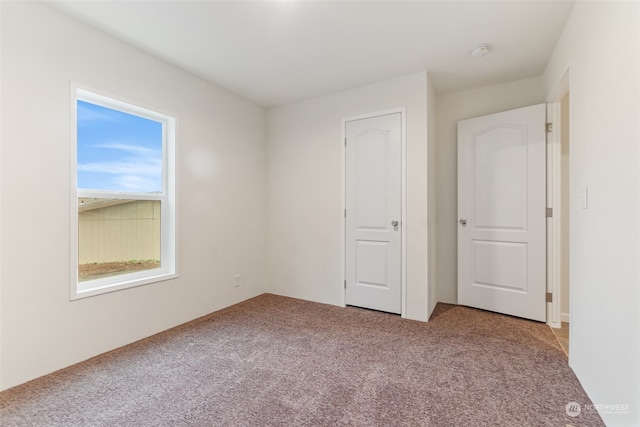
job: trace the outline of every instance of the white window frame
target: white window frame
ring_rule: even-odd
[[[74,300],[177,278],[176,225],[175,165],[176,161],[176,117],[138,106],[72,83],[71,88],[71,164],[70,230],[71,234],[70,279],[70,299]],[[145,193],[99,190],[85,190],[77,188],[77,100],[79,100],[163,123],[162,162],[162,193]],[[78,227],[79,220],[78,209],[78,201],[80,197],[132,200],[151,200],[160,202],[161,264],[159,268],[134,272],[110,277],[79,282],[78,277],[79,261]]]

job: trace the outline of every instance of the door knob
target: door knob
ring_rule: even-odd
[[[464,219],[460,219],[459,222],[462,226],[466,226],[467,222],[467,220],[463,218]]]
[[[397,220],[393,220],[391,223],[391,224],[393,227],[397,227],[399,225],[399,221]]]

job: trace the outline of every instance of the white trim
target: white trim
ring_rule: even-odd
[[[347,278],[346,269],[346,214],[345,216],[346,208],[346,124],[347,120],[343,118],[342,123],[341,142],[340,140],[341,148],[341,207],[340,216],[342,220],[340,221],[341,227],[340,233],[341,239],[341,246],[340,259],[342,275],[342,281],[341,285],[342,289],[342,299],[341,306],[346,308],[346,276]]]
[[[560,317],[561,322],[566,323],[570,323],[570,317],[569,313],[562,313],[561,312]]]
[[[177,247],[176,178],[176,117],[168,114],[134,105],[71,82],[70,87],[70,243],[70,301],[96,295],[177,278]],[[162,139],[162,193],[146,193],[77,189],[77,99],[162,123],[163,134]],[[78,197],[112,198],[130,200],[155,200],[161,202],[161,268],[136,272],[83,282],[78,281]]]
[[[78,284],[78,290],[71,299],[74,300],[88,297],[117,291],[145,285],[174,279],[179,275],[172,273],[168,273],[160,269],[147,270],[133,273],[120,275],[103,279],[98,279],[90,281],[92,286],[84,290],[80,288],[82,283],[89,283],[87,282],[82,282]],[[108,280],[116,278],[118,280]]]
[[[72,82],[70,83],[69,107],[70,145],[69,154],[70,164],[69,189],[69,229],[70,233],[69,250],[69,282],[70,300],[76,299],[78,278],[78,221],[77,170],[77,101],[78,85]]]
[[[166,198],[163,193],[146,193],[126,192],[112,191],[106,190],[102,191],[94,190],[89,190],[77,189],[77,197],[92,198],[113,198],[131,200],[158,200]]]
[[[402,231],[401,258],[401,270],[402,274],[401,283],[401,317],[406,318],[407,312],[407,300],[406,296],[407,292],[406,273],[407,257],[406,210],[406,107],[401,107],[395,109],[349,117],[342,119],[341,158],[341,215],[342,219],[341,224],[341,267],[343,284],[346,280],[346,220],[344,214],[346,207],[346,149],[345,145],[346,135],[346,126],[347,122],[400,113],[401,118],[401,211]],[[343,286],[342,299],[342,306],[346,308],[346,291]]]
[[[401,165],[401,199],[402,213],[401,217],[402,225],[402,247],[401,251],[402,263],[402,282],[401,286],[402,292],[402,303],[401,318],[407,318],[407,225],[407,205],[406,190],[407,186],[406,181],[406,110],[404,107],[400,109],[402,119],[401,140],[401,154],[402,158]]]
[[[560,198],[561,156],[561,134],[560,107],[558,102],[547,104],[547,122],[552,123],[553,131],[547,133],[547,207],[553,208],[553,216],[547,219],[547,292],[553,293],[553,299],[551,303],[547,303],[547,325],[557,328],[561,327],[559,312],[561,293],[560,286],[561,281],[560,262],[560,219],[562,214]]]
[[[566,67],[565,71],[559,81],[549,95],[546,102],[551,103],[560,102],[565,95],[569,92],[570,84],[570,67]]]
[[[132,114],[160,121],[167,117],[174,118],[178,116],[174,113],[165,111],[154,107],[145,105],[135,100],[127,99],[121,96],[116,96],[94,88],[74,82],[70,82],[73,96],[94,104],[108,108],[115,109]],[[76,108],[73,104],[71,107]]]
[[[561,308],[561,275],[562,271],[561,254],[562,216],[569,213],[562,213],[561,192],[561,125],[561,100],[568,93],[570,85],[570,71],[568,67],[561,79],[548,97],[547,121],[553,124],[553,132],[547,134],[548,138],[547,142],[548,152],[547,178],[548,206],[553,208],[553,217],[548,219],[547,224],[548,247],[547,262],[547,291],[553,293],[553,299],[551,303],[547,303],[547,325],[560,329],[563,320],[560,312]]]

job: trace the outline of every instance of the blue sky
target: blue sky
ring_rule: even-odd
[[[162,123],[156,121],[78,100],[77,105],[77,183],[78,189],[109,190],[132,192],[162,192]]]

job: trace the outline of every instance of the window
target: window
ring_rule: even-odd
[[[72,263],[71,298],[74,299],[151,283],[176,277],[175,244],[175,200],[174,196],[175,118],[74,87],[72,93],[75,99],[72,111],[72,187],[75,193],[72,199]]]

